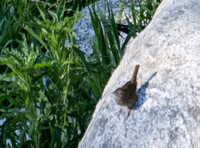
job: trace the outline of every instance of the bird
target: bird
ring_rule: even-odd
[[[137,75],[140,65],[136,65],[135,68],[133,75],[130,81],[129,81],[124,85],[123,86],[116,89],[113,93],[115,95],[115,99],[116,103],[122,106],[124,106],[128,107],[129,111],[128,110],[127,118],[129,117],[131,109],[133,106],[137,101],[137,92],[136,94],[137,86]],[[121,110],[120,108],[119,115],[117,116],[120,116]]]

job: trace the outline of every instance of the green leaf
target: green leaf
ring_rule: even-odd
[[[40,13],[40,14],[45,22],[45,19],[46,21],[45,15],[41,9],[39,7],[37,2],[36,5]]]
[[[12,88],[12,86],[8,85],[0,85],[0,88]]]
[[[64,61],[61,66],[65,66],[67,64],[73,64],[74,63],[71,59],[70,61],[66,60],[68,61]]]
[[[93,91],[95,96],[100,97],[102,92],[101,86],[99,84],[97,80],[94,79],[96,78],[90,77],[88,79],[90,86],[91,87]]]
[[[57,22],[58,21],[58,17],[57,14],[52,11],[49,10],[49,12],[48,10],[49,14],[53,17],[54,22]]]
[[[24,29],[26,30],[34,37],[47,49],[47,45],[38,34],[35,33],[32,29],[27,26],[25,26]]]
[[[65,0],[61,0],[58,7],[58,12],[57,12],[59,19],[63,18],[65,10],[66,2]]]
[[[34,65],[35,70],[36,69],[44,67],[49,67],[53,64],[50,62],[41,62],[43,63],[38,63]]]
[[[0,103],[6,99],[6,95],[1,95],[0,93]]]
[[[4,112],[2,113],[7,112],[7,109],[0,108],[0,112]]]
[[[85,67],[88,74],[90,75],[91,73],[90,67],[88,63],[85,58],[85,53],[83,52],[78,48],[74,46],[73,49],[73,50],[76,54],[79,58],[80,56],[80,59],[84,65],[84,67]]]
[[[6,48],[9,44],[13,42],[15,40],[8,40],[3,47]]]
[[[13,72],[9,73],[4,76],[0,78],[0,81],[6,79],[4,78],[10,77],[19,73],[19,71],[15,71],[15,69]]]
[[[153,12],[147,8],[144,4],[141,4],[141,8],[145,10],[152,16],[153,16]]]
[[[93,7],[92,6],[93,12],[89,9],[92,22],[94,30],[95,30],[96,37],[98,42],[98,47],[100,48],[98,48],[101,54],[102,60],[102,64],[106,64],[105,65],[110,63],[111,61],[111,56],[108,50],[109,49],[108,46],[106,38],[104,35],[102,26],[101,25],[100,19],[99,19],[97,14],[96,14],[94,6]]]
[[[23,1],[21,0],[17,0],[17,9],[20,15],[23,10],[22,9],[23,5]]]

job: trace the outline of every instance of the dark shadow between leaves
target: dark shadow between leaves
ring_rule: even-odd
[[[138,109],[143,105],[147,98],[146,97],[146,91],[148,87],[150,80],[154,78],[156,76],[157,72],[155,72],[155,73],[151,75],[149,79],[137,90],[137,93],[138,99],[136,103],[133,107],[132,110],[137,110]]]

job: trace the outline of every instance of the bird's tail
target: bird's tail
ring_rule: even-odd
[[[140,65],[136,65],[135,68],[132,79],[131,78],[131,82],[136,82],[137,80],[137,75]]]

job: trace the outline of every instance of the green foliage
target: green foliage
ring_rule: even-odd
[[[65,0],[65,4],[60,5],[63,6],[65,6],[67,8],[66,11],[65,16],[72,16],[77,10],[81,11],[84,8],[92,3],[96,2],[98,0]],[[36,1],[41,5],[46,6],[44,7],[48,10],[50,9],[55,11],[58,10],[58,11],[60,10],[58,6],[58,5],[60,1],[61,0],[30,0],[32,1]]]
[[[113,13],[112,8],[110,8],[108,1],[107,4],[107,11],[108,15],[107,17],[105,12],[103,13],[99,6],[97,10],[95,10],[94,4],[92,7],[92,11],[90,8],[90,14],[93,26],[96,36],[95,40],[93,42],[93,52],[92,56],[91,56],[94,62],[98,63],[98,65],[101,65],[101,69],[105,69],[110,75],[111,70],[119,64],[120,60],[123,55],[125,47],[130,39],[132,37],[136,37],[138,33],[142,31],[148,24],[151,20],[157,8],[161,1],[161,0],[141,0],[137,1],[132,1],[130,11],[132,12],[132,17],[133,23],[129,20],[131,19],[126,18],[128,26],[130,30],[124,41],[121,46],[119,39],[120,38],[120,34],[117,28],[117,24],[114,17]],[[121,23],[122,15],[123,11],[125,7],[130,7],[127,3],[122,0],[120,0],[120,7],[119,12],[118,23]],[[105,75],[104,71],[103,74],[101,75]],[[108,68],[109,67],[107,70],[104,68]]]
[[[93,5],[92,10],[90,8],[90,14],[94,30],[95,31],[96,37],[93,44],[93,52],[90,57],[91,61],[92,61],[91,66],[93,67],[92,76],[88,79],[90,82],[91,86],[92,89],[95,95],[100,97],[107,82],[110,76],[113,69],[119,64],[121,57],[119,43],[120,45],[119,38],[117,32],[116,24],[115,23],[113,13],[109,13],[109,17],[113,20],[112,23],[114,24],[108,24],[106,17],[103,13],[99,7],[98,6],[99,17],[97,14]],[[94,81],[92,83],[91,80],[92,80]]]
[[[134,3],[133,1],[131,8],[132,9],[133,25],[137,32],[141,32],[149,23],[152,19],[154,14],[155,13],[157,8],[161,2],[163,0],[138,0],[138,3]]]
[[[92,91],[88,82],[85,78],[90,76],[90,67],[85,58],[84,54],[76,44],[76,35],[72,29],[81,16],[77,11],[73,13],[73,16],[65,17],[66,8],[65,7],[65,0],[62,0],[57,3],[58,11],[51,9],[46,10],[43,3],[23,1],[1,1],[1,7],[2,7],[0,16],[5,15],[1,21],[1,30],[0,45],[1,49],[0,64],[0,120],[6,120],[0,127],[0,147],[5,147],[9,145],[12,147],[76,147],[80,139],[83,135],[93,111],[96,99],[92,98]]]

